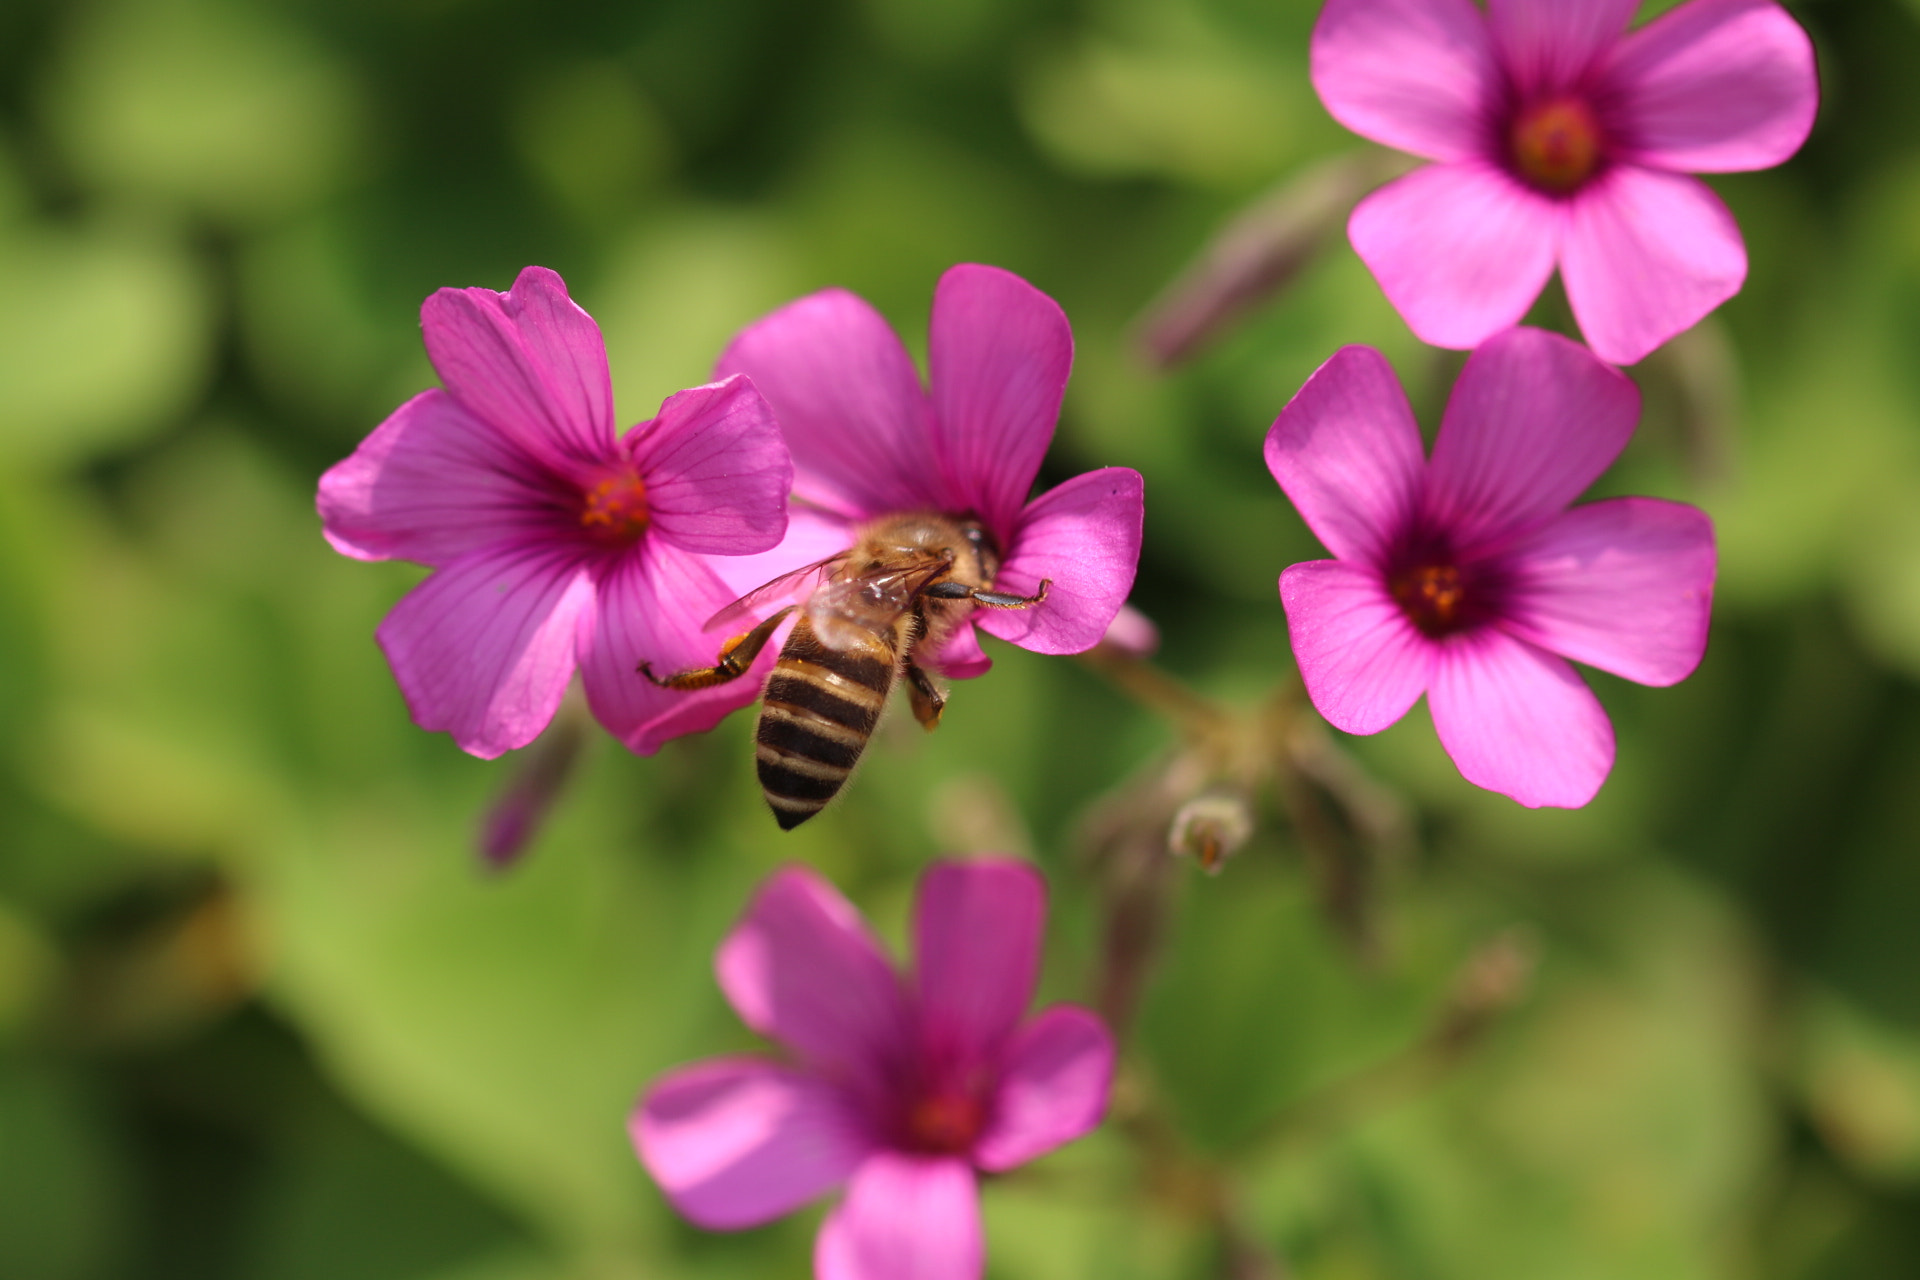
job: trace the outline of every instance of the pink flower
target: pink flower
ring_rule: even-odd
[[[1136,573],[1143,525],[1143,478],[1130,468],[1114,467],[1086,473],[1027,501],[1055,428],[1072,360],[1072,335],[1065,315],[1051,299],[1008,271],[964,263],[945,272],[935,292],[930,325],[930,390],[923,390],[911,358],[883,318],[862,299],[837,288],[798,299],[738,334],[717,364],[716,375],[748,374],[773,407],[794,457],[796,497],[818,509],[796,511],[789,537],[776,554],[753,565],[761,580],[852,545],[857,525],[892,514],[925,511],[976,515],[985,523],[1002,557],[995,590],[1025,596],[1052,581],[1045,603],[1030,608],[981,611],[970,621],[1004,640],[1042,654],[1078,653],[1097,644],[1125,600]],[[970,625],[963,625],[936,660],[949,676],[981,675],[991,666]],[[747,589],[753,587],[745,564],[727,569]]]
[[[463,750],[488,759],[528,743],[548,724],[577,666],[594,716],[635,751],[650,752],[670,737],[706,729],[754,695],[752,687],[688,695],[658,690],[636,671],[641,658],[693,666],[711,662],[713,645],[700,626],[733,595],[706,558],[764,551],[784,535],[791,465],[772,414],[747,379],[737,377],[674,394],[654,417],[616,438],[609,374],[600,332],[550,269],[527,267],[507,295],[480,288],[438,290],[421,307],[425,344],[446,389],[425,391],[404,404],[319,482],[318,509],[333,547],[360,560],[408,559],[435,569],[388,614],[376,633],[417,724],[450,732]]]
[[[814,872],[796,866],[773,874],[716,955],[718,983],[746,1024],[789,1050],[788,1062],[747,1057],[710,1060],[673,1071],[652,1085],[633,1114],[629,1128],[641,1159],[679,1213],[708,1229],[738,1229],[771,1221],[842,1185],[847,1193],[828,1217],[816,1241],[815,1269],[821,1280],[977,1280],[984,1266],[975,1172],[999,1172],[1024,1163],[1092,1130],[1105,1112],[1114,1058],[1112,1040],[1096,1016],[1076,1006],[1055,1006],[1022,1021],[1036,982],[1045,906],[1043,884],[1032,867],[1006,858],[936,863],[921,880],[914,921],[917,964],[907,979],[897,974],[853,907]]]
[[[1469,349],[1520,321],[1558,263],[1573,311],[1594,352],[1618,365],[1637,361],[1738,292],[1747,271],[1744,244],[1729,211],[1705,185],[1685,173],[1756,170],[1780,164],[1799,148],[1812,126],[1819,94],[1813,49],[1804,31],[1773,0],[1691,0],[1632,33],[1623,31],[1639,0],[1490,0],[1484,12],[1469,0],[1328,0],[1313,34],[1311,77],[1334,118],[1367,138],[1436,162],[1381,189],[1355,207],[1348,227],[1353,245],[1416,335],[1438,346]]]
[[[1440,740],[1466,779],[1528,805],[1577,807],[1592,799],[1613,765],[1612,727],[1597,699],[1563,659],[1570,658],[1643,684],[1669,686],[1690,674],[1705,652],[1716,558],[1711,522],[1692,506],[1646,498],[1621,498],[1567,507],[1625,447],[1639,413],[1639,393],[1630,380],[1566,338],[1524,327],[1497,336],[1470,357],[1453,391],[1429,462],[1408,404],[1387,361],[1370,347],[1346,346],[1317,371],[1276,420],[1264,446],[1269,468],[1310,527],[1337,559],[1291,565],[1279,579],[1293,647],[1313,705],[1336,727],[1355,734],[1374,734],[1400,719],[1425,692]]]

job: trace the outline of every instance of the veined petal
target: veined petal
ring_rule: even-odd
[[[638,670],[644,660],[658,676],[715,664],[726,633],[702,631],[704,622],[733,599],[733,594],[713,570],[712,562],[648,536],[631,552],[596,569],[597,606],[591,626],[581,629],[579,660],[589,707],[597,720],[632,751],[650,756],[671,738],[709,730],[730,713],[757,700],[765,677],[777,656],[777,646],[768,646],[745,675],[705,690],[679,691],[658,688]]]
[[[481,288],[438,289],[421,307],[426,351],[448,390],[462,405],[542,459],[588,466],[612,458],[615,440],[612,393],[603,339],[596,322],[569,298],[561,278],[549,269],[527,266],[507,294]]]
[[[1046,1010],[1021,1029],[1006,1051],[988,1125],[972,1151],[975,1164],[990,1172],[1004,1171],[1038,1157],[1093,1130],[1104,1116],[1109,1098],[1115,1055],[1113,1040],[1101,1020],[1090,1011],[1074,1006],[1057,1006]]]
[[[787,1214],[844,1182],[873,1148],[863,1125],[844,1099],[822,1080],[766,1061],[742,1058],[706,1061],[667,1074],[649,1089],[629,1119],[629,1133],[640,1159],[676,1210],[703,1229],[727,1230],[755,1226]]]
[[[1479,153],[1485,147],[1485,114],[1501,85],[1484,14],[1468,0],[1329,0],[1315,25],[1311,47],[1311,78],[1330,114],[1344,126],[1373,141],[1432,160],[1460,160]]]
[[[443,390],[423,391],[394,411],[352,454],[320,477],[317,505],[329,543],[343,554],[365,560],[400,558],[438,567],[489,544],[536,536],[552,521],[550,488],[543,468],[507,437],[467,411]]]
[[[1712,523],[1703,511],[1688,505],[1648,498],[1620,498],[1572,508],[1512,552],[1516,583],[1504,629],[1549,651],[1644,684],[1666,687],[1688,676],[1701,660],[1707,641],[1717,557]]]
[[[1021,514],[1015,539],[994,583],[996,591],[1032,596],[1042,581],[1051,581],[1046,600],[1037,605],[1014,609],[978,608],[971,620],[988,633],[1034,652],[1046,654],[1079,653],[1097,644],[1131,590],[1138,565],[1144,519],[1143,478],[1130,468],[1112,467],[1082,474],[1039,496]]]
[[[787,499],[792,486],[792,462],[770,407],[744,375],[673,394],[663,403],[658,417],[634,427],[624,440],[645,485],[652,531],[687,551],[732,556],[768,551],[782,540],[787,525]]]
[[[1401,719],[1427,688],[1436,660],[1436,645],[1417,630],[1389,596],[1377,569],[1338,561],[1313,561],[1290,566],[1280,577],[1280,594],[1288,619],[1290,641],[1309,697],[1320,714],[1338,729],[1354,734],[1375,734]]]
[[[1632,159],[1652,167],[1685,172],[1721,172],[1763,169],[1782,163],[1799,149],[1810,131],[1818,109],[1819,82],[1813,45],[1804,29],[1775,0],[1691,0],[1628,36],[1616,49],[1606,73]]]
[[[1367,563],[1378,561],[1390,541],[1402,533],[1416,514],[1425,462],[1419,431],[1401,385],[1386,358],[1373,348],[1350,344],[1334,354],[1308,380],[1277,417],[1266,438],[1263,452],[1270,472],[1315,535],[1337,558]]]
[[[1592,799],[1610,771],[1616,750],[1611,725],[1597,698],[1564,660],[1490,626],[1453,637],[1442,649],[1428,696],[1435,728],[1445,749],[1468,782],[1507,795],[1526,807],[1582,807]]]
[[[1719,198],[1697,179],[1623,164],[1615,166],[1573,200],[1560,257],[1569,302],[1584,335],[1598,356],[1617,365],[1635,363],[1739,291],[1747,274],[1747,257],[1737,224]]]
[[[744,596],[797,569],[819,562],[853,546],[859,536],[857,524],[843,517],[813,508],[795,505],[789,507],[787,529],[779,544],[770,550],[747,556],[714,557],[710,563],[736,597]],[[766,612],[804,599],[814,583],[796,583],[794,593],[770,602]]]
[[[1572,340],[1541,330],[1521,327],[1495,337],[1470,356],[1453,388],[1435,444],[1428,474],[1427,514],[1460,551],[1519,532],[1555,517],[1601,475],[1630,440],[1640,412],[1640,395],[1632,381]]]
[[[796,495],[854,519],[942,505],[945,497],[931,434],[929,409],[911,358],[884,319],[867,302],[844,290],[829,289],[792,302],[742,330],[717,360],[716,378],[744,372],[772,407],[793,457]]]
[[[817,1239],[814,1260],[816,1280],[979,1280],[984,1268],[984,1246],[977,1188],[972,1170],[962,1160],[881,1153],[866,1159],[853,1176],[845,1200],[830,1213]]]
[[[1523,97],[1571,88],[1595,66],[1621,36],[1638,6],[1638,0],[1488,0],[1488,19],[1494,42],[1512,86]]]
[[[575,644],[579,629],[592,623],[594,591],[590,573],[575,557],[546,549],[499,546],[475,551],[434,572],[395,606],[375,632],[417,725],[430,731],[448,731],[465,752],[488,759],[531,742],[551,719],[575,669]]]
[[[1046,903],[1045,882],[1031,865],[1003,857],[933,863],[921,879],[915,903],[915,967],[923,1044],[938,1060],[991,1065],[1022,1019],[1036,986]]]
[[[833,886],[811,870],[795,866],[776,871],[759,889],[745,917],[726,938],[715,957],[720,987],[748,1027],[791,1048],[827,1076],[877,1084],[891,1076],[911,1044],[904,987],[860,915]]]
[[[1562,217],[1556,204],[1483,160],[1425,166],[1371,194],[1356,206],[1349,220],[1349,240],[1407,324],[1425,343],[1466,350],[1520,321],[1552,273]]]
[[[973,679],[985,674],[992,667],[992,660],[980,646],[975,629],[972,625],[963,625],[957,629],[930,659],[931,665],[941,674],[951,679]]]
[[[935,446],[951,486],[950,509],[975,511],[1003,540],[1014,530],[1055,429],[1072,362],[1073,344],[1067,317],[1052,299],[1009,271],[976,264],[960,264],[945,272],[936,288],[929,329],[929,374],[934,413]]]

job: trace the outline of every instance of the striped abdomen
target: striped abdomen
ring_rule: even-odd
[[[872,644],[853,649],[833,649],[822,644],[803,615],[794,627],[769,680],[757,729],[757,768],[764,794],[782,829],[791,829],[823,808],[842,787],[874,730],[894,679],[898,659],[894,635],[874,632]]]

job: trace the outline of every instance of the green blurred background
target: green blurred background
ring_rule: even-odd
[[[1134,317],[1234,211],[1307,165],[1358,146],[1321,111],[1304,73],[1315,6],[1302,0],[639,0],[537,6],[508,0],[5,0],[0,19],[0,1268],[5,1280],[618,1280],[805,1275],[816,1212],[740,1236],[704,1236],[672,1218],[628,1151],[623,1115],[646,1080],[670,1064],[751,1045],[710,981],[710,952],[761,874],[795,857],[831,874],[898,940],[915,873],[936,852],[993,845],[1039,858],[1055,886],[1046,993],[1083,997],[1095,956],[1095,897],[1072,835],[1090,802],[1168,747],[1172,731],[1080,665],[991,644],[993,674],[957,688],[939,734],[890,723],[843,804],[783,839],[754,790],[744,718],[641,760],[596,737],[555,817],[517,871],[488,877],[472,853],[479,814],[513,774],[411,727],[370,632],[420,571],[332,555],[311,509],[315,478],[432,375],[418,342],[417,304],[439,285],[507,286],[525,263],[555,267],[606,331],[624,421],[697,381],[733,330],[798,293],[839,283],[875,301],[918,352],[935,277],[959,259],[1013,268],[1066,306],[1079,349],[1045,484],[1094,465],[1132,464],[1148,477],[1147,544],[1135,600],[1162,625],[1164,666],[1215,698],[1250,702],[1290,678],[1275,574],[1316,549],[1259,463],[1264,430],[1307,373],[1343,342],[1384,348],[1430,420],[1458,363],[1418,346],[1337,237],[1279,300],[1173,376],[1136,355]],[[1232,1197],[1249,1234],[1305,1280],[1807,1279],[1920,1276],[1920,99],[1920,1],[1820,0],[1795,6],[1821,49],[1825,104],[1810,145],[1781,171],[1715,180],[1746,231],[1752,278],[1711,327],[1640,369],[1648,418],[1607,489],[1686,497],[1716,516],[1723,556],[1713,644],[1697,675],[1671,691],[1594,678],[1620,732],[1619,766],[1588,810],[1530,813],[1460,781],[1421,713],[1351,750],[1416,812],[1417,842],[1379,890],[1383,958],[1362,964],[1323,917],[1290,825],[1274,816],[1220,879],[1177,874],[1168,948],[1129,1051],[1131,1088],[1151,1079],[1195,1168],[1276,1115],[1294,1136],[1233,1166]],[[1205,1206],[1112,1128],[985,1193],[993,1278],[1234,1276]],[[1517,924],[1541,957],[1532,990],[1455,1064],[1350,1107],[1338,1082],[1416,1041],[1466,957]]]

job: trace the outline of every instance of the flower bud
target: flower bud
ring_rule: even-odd
[[[1176,856],[1193,856],[1208,874],[1218,874],[1227,859],[1244,846],[1254,830],[1254,819],[1250,804],[1243,795],[1227,792],[1210,792],[1191,799],[1177,811],[1170,827],[1168,841],[1169,851]]]

